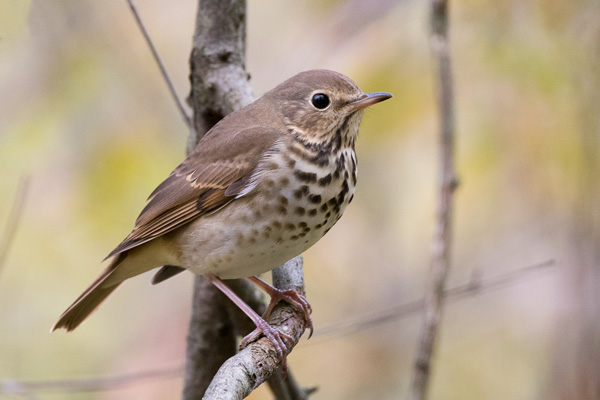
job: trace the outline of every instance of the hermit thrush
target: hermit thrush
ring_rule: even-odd
[[[357,163],[354,147],[364,108],[392,97],[389,93],[363,93],[353,81],[341,74],[325,70],[313,70],[298,74],[279,85],[251,104],[225,117],[208,132],[189,155],[151,195],[148,203],[139,216],[133,230],[109,255],[113,261],[61,316],[52,329],[73,330],[112,292],[125,280],[152,269],[162,267],[152,281],[157,283],[185,269],[197,274],[205,275],[239,305],[241,301],[226,287],[221,279],[246,278],[272,270],[312,246],[336,223],[352,199],[357,179]],[[282,337],[286,336],[271,327],[255,314],[250,316],[260,330],[274,342],[277,350],[284,360]],[[289,301],[303,309],[309,324],[309,306],[303,297],[292,293],[282,294],[267,288],[271,294]],[[258,278],[251,278],[254,282],[266,287]]]

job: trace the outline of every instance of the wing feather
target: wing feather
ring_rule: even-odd
[[[148,203],[139,216],[132,232],[109,254],[107,258],[124,252],[174,230],[201,216],[225,206],[238,197],[246,188],[264,155],[274,146],[281,134],[278,130],[267,130],[256,127],[247,128],[231,134],[215,125],[216,132],[211,131],[202,139],[196,149],[151,193]]]

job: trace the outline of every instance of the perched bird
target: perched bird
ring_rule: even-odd
[[[112,292],[125,280],[155,268],[160,268],[152,282],[157,283],[186,269],[194,273],[206,276],[250,316],[259,330],[271,339],[284,363],[285,354],[282,340],[286,335],[272,328],[258,315],[245,309],[243,302],[225,284],[221,279],[248,278],[262,287],[276,300],[287,300],[302,310],[311,329],[310,308],[304,297],[294,292],[280,292],[255,276],[273,269],[311,247],[336,223],[353,197],[357,178],[357,161],[354,148],[364,108],[392,97],[389,93],[363,93],[355,83],[344,75],[329,70],[312,70],[300,73],[279,85],[251,104],[225,117],[208,132],[188,156],[150,196],[148,203],[139,216],[133,230],[107,257],[112,259],[109,265],[60,317],[52,329],[74,330]]]

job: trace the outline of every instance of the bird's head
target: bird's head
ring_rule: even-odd
[[[300,136],[304,140],[310,143],[327,143],[337,138],[343,143],[354,143],[358,130],[358,126],[365,109],[369,106],[391,98],[391,94],[383,92],[365,93],[349,78],[337,72],[326,70],[310,70],[298,74],[279,85],[264,95],[283,114],[285,124],[289,132]]]

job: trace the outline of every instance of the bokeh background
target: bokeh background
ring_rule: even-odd
[[[457,164],[461,185],[456,194],[453,263],[449,286],[468,283],[474,271],[484,279],[548,261],[553,265],[499,290],[485,291],[446,306],[430,394],[435,399],[600,399],[600,232],[599,225],[600,43],[600,4],[594,0],[466,0],[451,3],[451,36],[456,98]],[[153,288],[148,275],[129,281],[76,332],[47,334],[57,317],[103,268],[101,260],[128,233],[148,194],[183,158],[187,132],[124,0],[0,0],[0,230],[7,223],[22,180],[29,177],[22,217],[0,272],[0,397],[8,396],[10,381],[46,381],[104,377],[183,365],[193,277],[186,273]],[[366,91],[389,91],[396,97],[367,111],[358,144],[359,183],[354,202],[336,227],[304,256],[308,296],[313,306],[316,337],[300,343],[288,359],[300,383],[320,387],[314,399],[387,399],[407,397],[420,321],[419,313],[345,332],[335,327],[378,314],[422,297],[429,264],[436,195],[437,127],[436,100],[428,33],[428,3],[421,1],[362,0],[248,1],[248,66],[256,96],[301,70],[330,67],[351,77]],[[196,1],[137,0],[137,5],[181,97],[188,93],[188,60],[196,10]],[[154,399],[179,398],[183,379],[153,378],[113,390],[78,393],[67,388],[37,392],[37,399]],[[253,400],[272,398],[264,386],[252,395]]]

